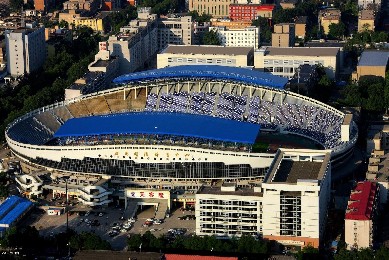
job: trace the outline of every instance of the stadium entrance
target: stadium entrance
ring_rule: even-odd
[[[124,217],[129,218],[134,217],[139,207],[143,208],[145,206],[153,206],[155,209],[155,215],[151,218],[160,219],[164,219],[167,213],[170,212],[171,205],[170,204],[170,191],[166,190],[157,190],[135,189],[130,188],[125,190],[125,210]]]

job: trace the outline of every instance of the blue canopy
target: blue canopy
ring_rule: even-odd
[[[129,113],[114,114],[70,119],[56,131],[53,137],[74,137],[113,134],[139,134],[162,135],[168,135],[199,138],[229,142],[235,142],[253,144],[259,133],[260,125],[256,124],[201,115],[176,113],[156,112],[133,112]]]
[[[255,85],[269,87],[279,89],[283,89],[288,81],[288,79],[278,76],[272,75],[271,73],[263,72],[242,68],[213,65],[187,65],[183,66],[176,66],[133,73],[120,76],[112,81],[116,84],[124,84],[128,83],[167,78],[205,78],[217,80],[229,80]]]

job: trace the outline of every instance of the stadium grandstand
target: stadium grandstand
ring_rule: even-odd
[[[46,168],[67,172],[79,172],[93,174],[106,174],[119,181],[148,181],[158,179],[167,183],[164,188],[172,187],[172,180],[193,180],[198,187],[203,180],[241,180],[263,179],[276,154],[267,146],[259,152],[256,148],[264,136],[292,135],[314,143],[318,149],[331,150],[332,165],[336,166],[345,161],[351,154],[358,135],[356,126],[350,117],[332,107],[307,97],[284,90],[287,79],[269,74],[242,68],[195,65],[163,68],[124,75],[115,79],[113,88],[53,104],[33,111],[15,120],[6,129],[6,139],[13,152],[23,159]]]

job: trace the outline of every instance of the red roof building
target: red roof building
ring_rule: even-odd
[[[272,5],[248,4],[231,4],[229,8],[230,19],[235,20],[250,21],[254,20],[259,16],[268,18],[272,18],[273,12],[276,6]]]
[[[345,219],[356,220],[368,220],[372,219],[373,212],[377,205],[376,204],[378,190],[377,189],[377,184],[373,182],[366,181],[364,182],[359,182],[354,190],[352,191],[346,212]]]
[[[345,241],[348,249],[359,249],[372,247],[377,229],[376,218],[378,210],[379,198],[379,185],[374,182],[364,181],[366,182],[359,182],[356,187],[351,193],[345,216]]]

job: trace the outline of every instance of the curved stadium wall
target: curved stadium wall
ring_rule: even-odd
[[[120,113],[171,113],[194,114],[206,117],[214,117],[261,125],[261,131],[288,133],[301,136],[313,140],[324,148],[332,151],[332,161],[335,166],[346,160],[351,153],[358,135],[356,125],[351,121],[349,141],[343,142],[340,137],[341,127],[345,115],[336,109],[315,100],[283,89],[286,79],[263,73],[255,73],[245,69],[220,67],[216,66],[183,66],[130,74],[119,77],[113,82],[120,85],[114,88],[53,104],[33,111],[17,119],[8,126],[5,133],[8,144],[14,153],[24,159],[47,168],[70,172],[80,172],[94,174],[105,174],[130,178],[219,179],[249,179],[263,177],[276,154],[268,153],[254,153],[248,148],[237,147],[229,148],[222,145],[197,146],[192,144],[162,143],[154,140],[129,142],[115,139],[108,143],[97,142],[86,136],[81,143],[52,143],[56,132],[70,119],[102,115],[108,116]]]

